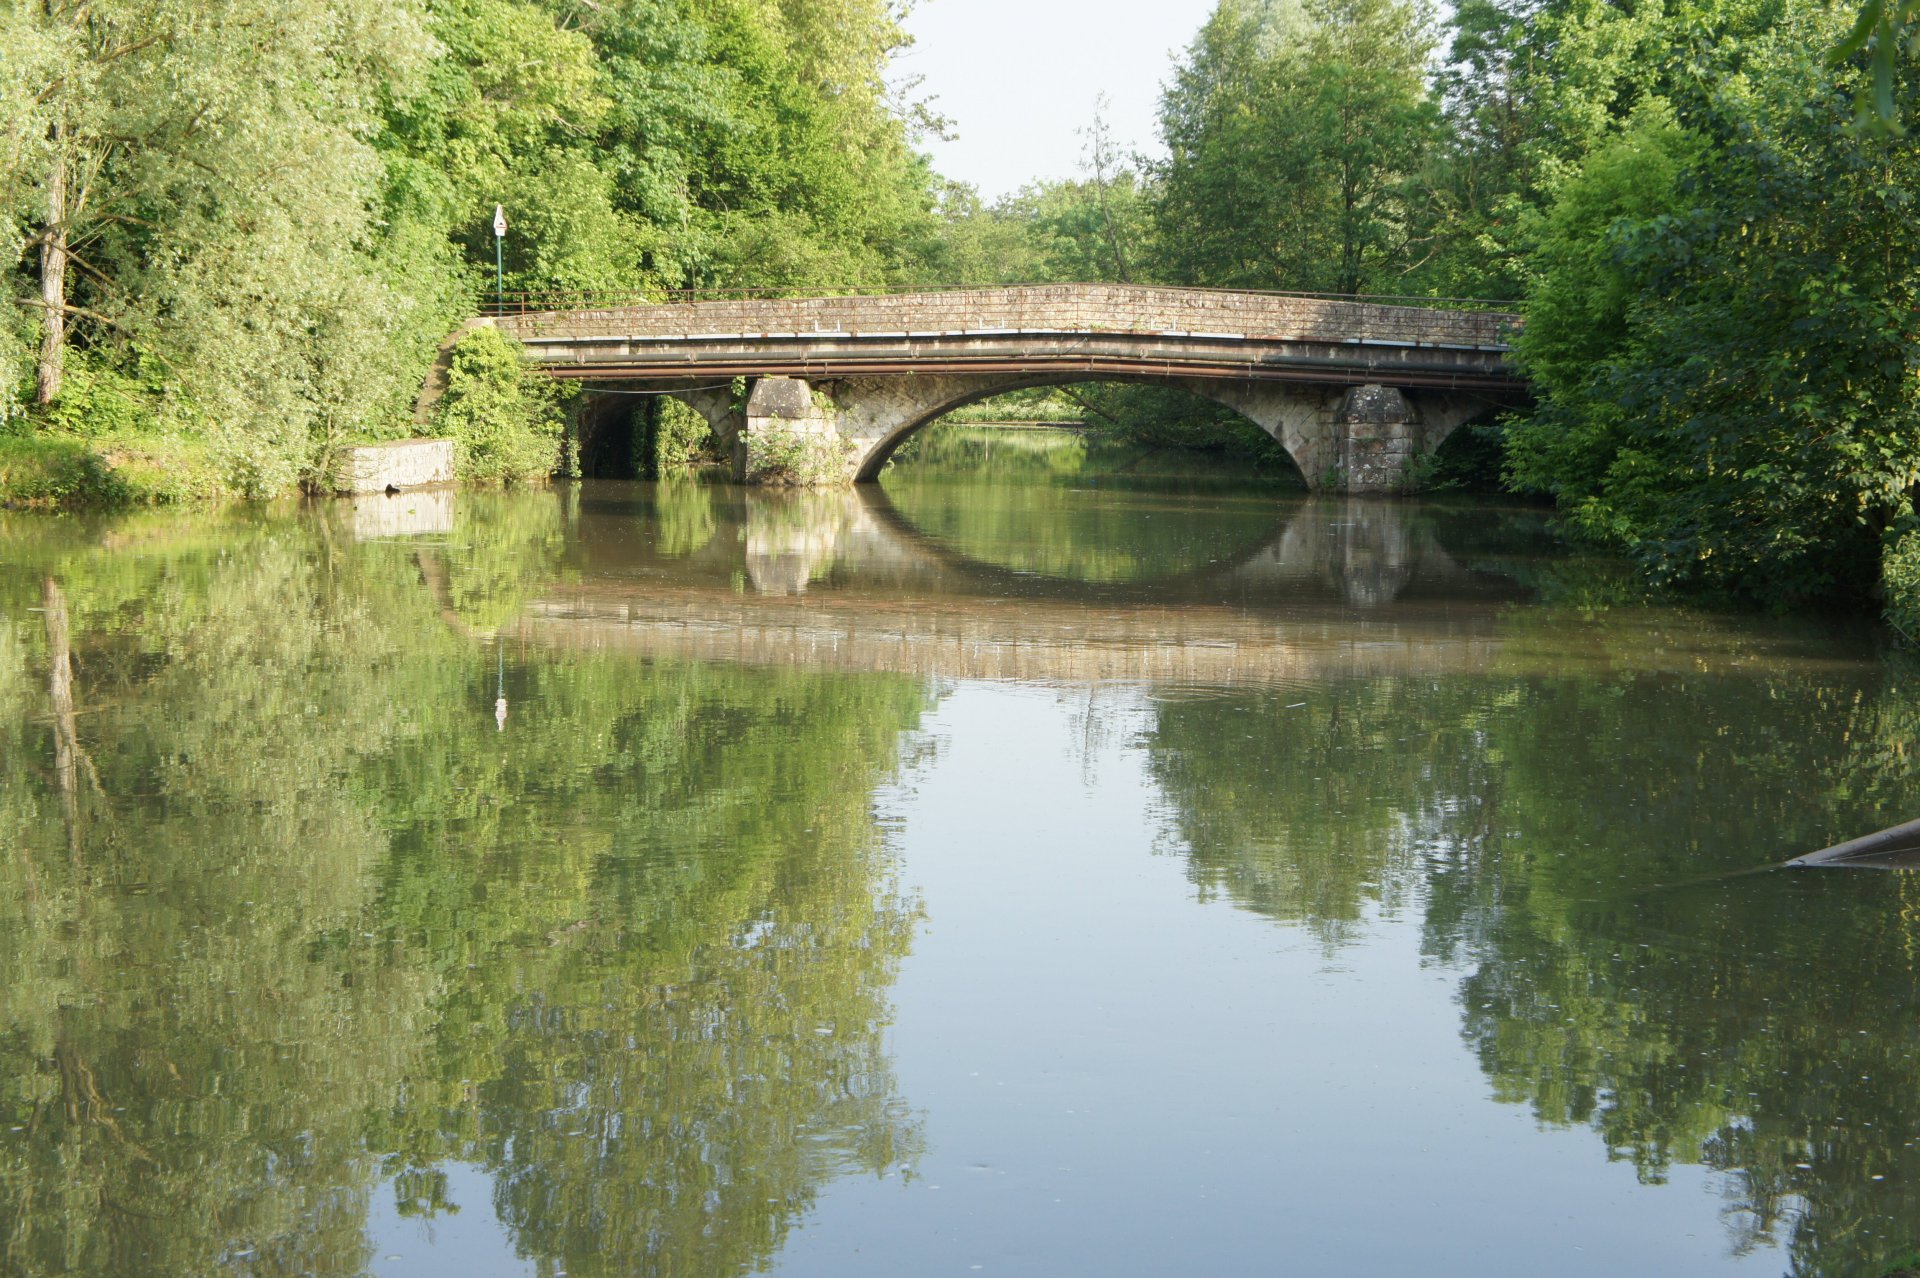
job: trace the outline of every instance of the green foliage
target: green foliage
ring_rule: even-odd
[[[1651,124],[1626,135],[1642,162],[1616,147],[1597,151],[1548,218],[1541,253],[1544,327],[1521,338],[1544,403],[1533,424],[1516,432],[1515,478],[1554,493],[1578,529],[1626,549],[1655,581],[1719,590],[1782,607],[1828,600],[1859,604],[1877,589],[1884,534],[1911,517],[1920,468],[1920,352],[1909,322],[1920,294],[1920,231],[1910,213],[1920,189],[1920,165],[1912,151],[1854,129],[1850,85],[1824,71],[1814,52],[1831,34],[1831,20],[1805,16],[1735,42],[1673,86],[1675,125]],[[1634,172],[1650,169],[1655,181],[1637,186]]]
[[[1144,448],[1173,449],[1237,459],[1260,473],[1298,475],[1298,470],[1282,445],[1257,424],[1229,409],[1180,390],[1146,384],[1094,383],[1071,388],[1071,397],[1085,409],[1094,428],[1117,441]]]
[[[815,432],[773,418],[759,423],[747,434],[747,482],[777,486],[816,487],[842,484],[852,481],[850,466],[856,445],[837,432]]]
[[[83,441],[64,437],[30,436],[0,436],[0,506],[50,509],[78,506],[107,506],[119,504],[126,499],[125,489],[101,457]]]
[[[83,436],[43,431],[32,435],[0,435],[0,505],[47,509],[99,508],[132,505],[177,505],[231,497],[220,460],[203,441],[190,436],[143,433]]]
[[[463,335],[452,349],[446,388],[436,407],[435,429],[454,440],[456,475],[466,481],[516,483],[543,482],[557,469],[568,388],[535,372],[528,365],[520,346],[484,324]]]
[[[164,370],[151,360],[134,372],[123,371],[119,366],[89,353],[68,363],[62,395],[40,416],[40,423],[52,430],[79,438],[154,433],[164,420],[171,406],[167,403]]]
[[[1920,31],[1916,31],[1916,19],[1920,19],[1920,5],[1913,0],[1862,0],[1853,25],[1828,53],[1829,65],[1839,65],[1864,52],[1870,55],[1871,75],[1858,92],[1862,122],[1870,121],[1889,132],[1903,132],[1900,105],[1896,99],[1897,60],[1903,52],[1911,57],[1920,47]]]
[[[1089,412],[1066,388],[1045,387],[1019,390],[977,401],[945,414],[940,420],[945,424],[1011,423],[1084,424]]]
[[[1881,567],[1881,583],[1887,620],[1910,644],[1920,644],[1920,531],[1909,531],[1891,543],[1884,552]]]
[[[650,428],[653,444],[648,473],[656,477],[666,477],[714,460],[712,451],[714,444],[710,423],[702,414],[678,400],[666,395],[649,400]]]
[[[42,426],[118,435],[128,406],[107,389],[128,378],[166,401],[160,432],[202,438],[227,488],[261,496],[324,480],[349,442],[410,434],[412,401],[440,341],[493,289],[493,205],[508,207],[507,286],[519,289],[655,289],[710,285],[881,283],[914,275],[932,232],[932,182],[889,101],[884,68],[904,37],[883,0],[633,0],[585,7],[566,0],[405,0],[393,3],[113,1],[83,6],[8,5],[0,19],[10,70],[0,95],[0,244],[7,252],[9,305],[0,321],[0,374],[11,424],[14,388],[32,377],[42,245],[73,253],[65,287],[71,374],[61,403],[36,415]]]
[[[1440,113],[1427,85],[1426,66],[1433,39],[1413,6],[1392,0],[1311,0],[1303,5],[1222,0],[1178,68],[1163,101],[1162,132],[1168,151],[1156,210],[1160,263],[1168,279],[1190,284],[1337,292],[1406,291],[1399,279],[1419,260],[1423,199],[1417,187],[1423,157],[1439,144]]]
[[[1618,137],[1598,149],[1559,190],[1546,212],[1530,220],[1528,320],[1515,341],[1517,357],[1542,400],[1541,409],[1510,431],[1509,478],[1517,487],[1565,496],[1568,507],[1584,499],[1614,459],[1630,412],[1614,394],[1614,361],[1627,341],[1638,282],[1624,254],[1623,241],[1639,227],[1682,208],[1681,176],[1703,151],[1701,143],[1678,127],[1663,103],[1642,110]]]
[[[1409,491],[1429,493],[1456,492],[1498,492],[1501,488],[1506,446],[1506,432],[1498,423],[1464,425],[1455,429],[1438,449],[1421,456],[1417,463],[1421,472],[1410,477]]]
[[[182,409],[171,431],[197,419],[230,482],[248,492],[282,491],[311,470],[317,451],[350,426],[398,412],[408,395],[405,345],[394,341],[409,308],[373,259],[372,199],[379,174],[379,159],[368,141],[374,100],[383,92],[409,92],[432,49],[411,5],[221,2],[212,5],[179,3],[12,8],[54,73],[30,111],[7,122],[22,167],[4,187],[10,224],[40,233],[54,189],[72,192],[71,209],[40,238],[73,254],[67,289],[73,344],[106,368],[146,382],[161,368]],[[15,269],[12,294],[37,293],[28,258]],[[83,406],[114,413],[95,387]]]

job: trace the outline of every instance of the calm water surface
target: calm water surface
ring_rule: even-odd
[[[0,517],[0,1272],[8,1275],[1461,1274],[1883,1275],[1920,1245],[1920,879],[1886,871],[1745,871],[1916,815],[1920,678],[1860,629],[1711,616],[1627,601],[1614,568],[1557,549],[1536,513],[1486,505],[1322,501],[1133,459],[1107,463],[1069,435],[937,434],[876,493],[779,496],[677,482],[89,521]]]

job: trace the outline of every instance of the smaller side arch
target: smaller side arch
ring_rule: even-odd
[[[653,412],[665,399],[676,400],[698,413],[712,432],[723,455],[732,455],[745,416],[735,407],[731,386],[700,383],[685,385],[674,382],[643,383],[621,387],[587,386],[577,417],[576,460],[585,476],[597,478],[631,478],[650,474],[652,446]]]
[[[707,385],[668,391],[671,396],[698,412],[707,421],[721,453],[731,455],[736,451],[745,421],[744,409],[737,403],[732,387],[719,387]]]

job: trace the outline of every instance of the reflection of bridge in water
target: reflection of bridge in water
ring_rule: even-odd
[[[1465,569],[1442,545],[1431,518],[1415,507],[1371,500],[1317,497],[1278,502],[1262,512],[1257,533],[1221,557],[1164,568],[1124,580],[1096,581],[1008,566],[988,551],[924,531],[883,492],[876,489],[794,492],[705,487],[690,490],[705,507],[712,531],[668,551],[633,538],[630,505],[587,502],[581,517],[616,525],[594,528],[589,571],[600,577],[634,579],[727,577],[740,573],[758,595],[798,595],[823,582],[841,591],[869,591],[883,587],[929,594],[1041,597],[1085,603],[1140,601],[1195,603],[1254,596],[1279,601],[1375,607],[1409,597],[1518,599],[1529,593],[1505,577]]]
[[[1778,675],[1790,669],[1850,668],[1857,654],[1835,648],[1830,635],[1770,632],[1693,613],[1612,611],[1601,622],[1564,610],[1511,607],[1535,593],[1522,580],[1474,564],[1517,570],[1528,554],[1523,537],[1488,540],[1489,511],[1317,497],[1266,506],[1233,552],[1133,580],[1093,582],[1018,570],[916,528],[878,492],[776,493],[730,488],[593,485],[554,496],[575,530],[565,556],[568,584],[549,586],[500,629],[523,642],[564,649],[625,651],[639,657],[986,679],[1161,681],[1212,684],[1316,681],[1377,675],[1555,677],[1581,672]],[[454,532],[452,494],[367,499],[350,510],[355,535],[381,540]],[[414,555],[450,626],[477,638],[458,614],[443,558],[424,546]]]
[[[702,518],[678,520],[702,531],[665,551],[626,502],[588,499],[579,518],[591,527],[579,584],[538,600],[516,627],[521,639],[563,646],[624,649],[650,656],[972,678],[1158,680],[1226,683],[1485,668],[1500,647],[1495,624],[1504,605],[1530,593],[1512,579],[1470,571],[1444,549],[1429,518],[1402,504],[1316,497],[1278,505],[1266,534],[1227,559],[1148,579],[1091,583],[1009,569],[914,528],[883,494],[872,492],[773,493],[735,489],[690,489],[681,494],[706,503]]]

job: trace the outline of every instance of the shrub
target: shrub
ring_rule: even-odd
[[[435,429],[454,440],[456,475],[466,482],[537,483],[551,477],[559,464],[565,407],[574,391],[530,370],[519,346],[491,327],[478,327],[461,337],[451,352],[446,391],[436,407]]]
[[[651,474],[663,477],[690,469],[708,459],[712,442],[711,428],[705,417],[688,405],[678,400],[663,396],[652,401],[653,420],[653,455],[651,459]]]
[[[853,442],[836,433],[818,434],[801,430],[779,421],[769,420],[759,425],[747,435],[747,482],[778,486],[819,487],[846,483],[850,478],[849,465],[855,450]]]
[[[0,436],[0,506],[40,508],[117,505],[127,500],[126,488],[102,457],[83,441],[67,437],[38,434]]]
[[[1920,530],[1908,532],[1893,542],[1884,553],[1882,563],[1882,582],[1886,620],[1910,643],[1920,643]]]

